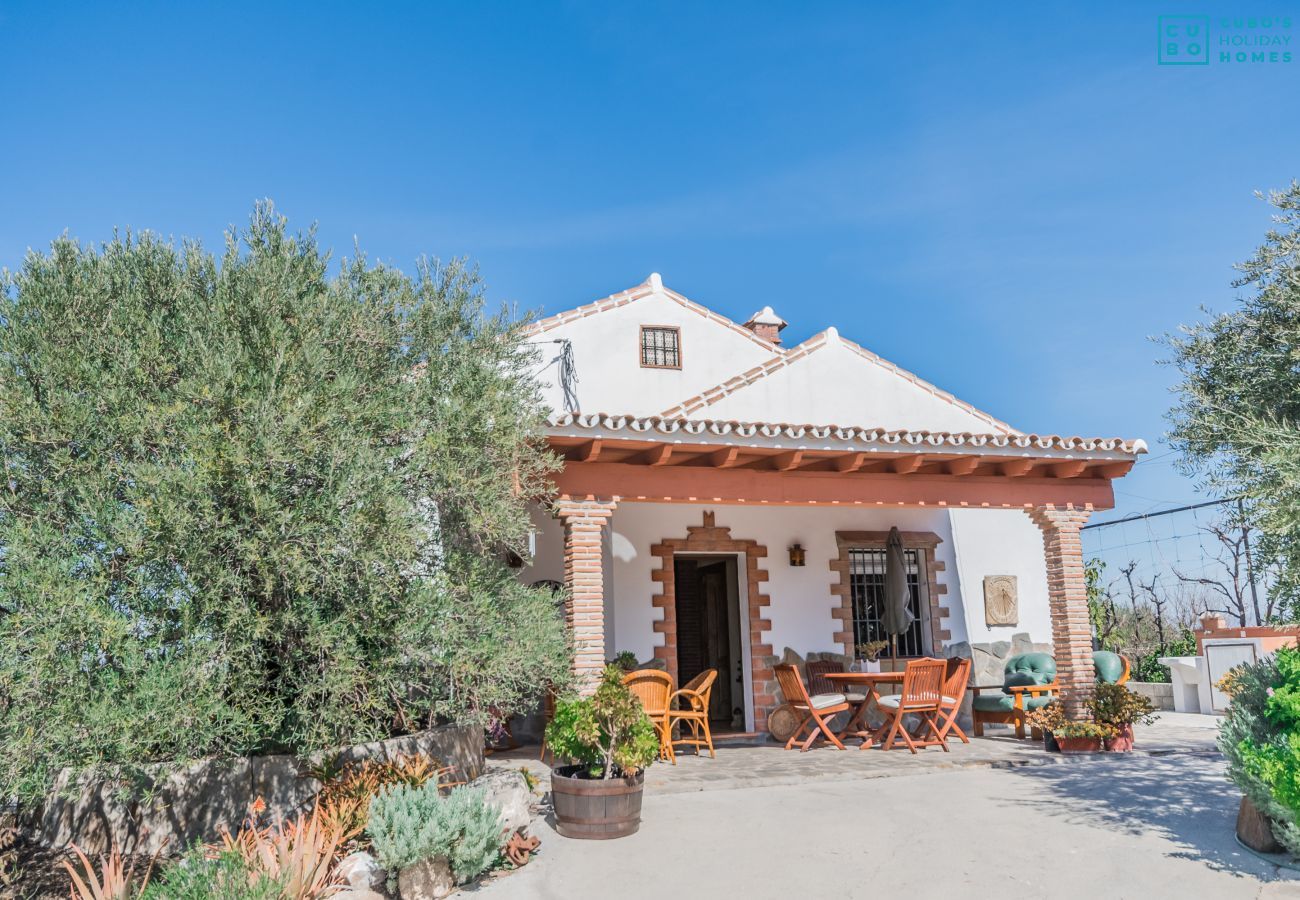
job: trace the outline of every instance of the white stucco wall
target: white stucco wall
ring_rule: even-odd
[[[628,304],[566,323],[532,337],[534,344],[562,338],[571,341],[578,380],[576,390],[582,413],[656,415],[683,400],[774,357],[778,352],[757,340],[687,308],[658,291]],[[674,326],[680,328],[681,370],[646,368],[640,365],[640,326]],[[564,407],[557,380],[557,368],[549,363],[559,351],[554,343],[540,347],[544,366],[539,377],[546,401],[552,410],[562,411]]]
[[[952,509],[950,514],[959,580],[963,586],[963,605],[966,611],[965,632],[972,643],[1011,640],[1013,633],[1028,632],[1034,642],[1051,642],[1051,626],[1042,533],[1022,510]],[[1014,626],[990,627],[986,625],[983,600],[983,578],[991,575],[1012,575],[1017,577],[1019,604],[1019,623]]]
[[[899,509],[783,507],[630,503],[619,505],[606,536],[606,653],[629,650],[642,659],[649,658],[660,641],[652,626],[662,613],[650,603],[659,586],[650,577],[659,559],[650,555],[650,546],[666,538],[685,538],[688,526],[702,525],[704,510],[713,510],[717,527],[729,527],[734,540],[752,539],[767,547],[765,591],[771,599],[767,614],[772,623],[770,641],[778,654],[788,645],[801,653],[839,650],[832,639],[836,626],[831,612],[838,600],[829,593],[835,578],[829,563],[838,556],[835,531],[886,531],[895,524],[903,531],[932,531],[942,539],[934,554],[946,567],[937,578],[948,590],[939,600],[951,613],[940,625],[951,632],[951,642],[967,640],[973,643],[1009,640],[1014,633],[1028,632],[1034,642],[1051,642],[1051,627],[1041,533],[1022,511],[987,509]],[[527,583],[542,579],[563,580],[563,531],[560,523],[538,508],[533,514],[537,556],[519,575]],[[1015,575],[1019,581],[1019,624],[990,628],[984,623],[983,578],[989,575]],[[790,567],[787,548],[797,542],[806,549],[806,566]]]
[[[837,424],[913,430],[990,432],[994,429],[986,420],[881,366],[861,356],[831,332],[822,347],[692,414],[697,418],[748,421]]]

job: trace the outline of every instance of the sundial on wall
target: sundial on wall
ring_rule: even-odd
[[[986,618],[986,625],[990,627],[999,626],[1013,626],[1018,624],[1018,596],[1017,577],[1010,575],[991,575],[984,578],[984,594]]]

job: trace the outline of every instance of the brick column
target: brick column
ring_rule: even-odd
[[[603,532],[616,506],[615,500],[575,499],[564,498],[556,501],[556,511],[564,526],[564,581],[568,591],[565,610],[567,623],[574,642],[574,671],[579,689],[584,694],[592,692],[606,663],[605,650],[603,551]]]
[[[1095,682],[1091,631],[1080,530],[1092,512],[1091,506],[1082,508],[1049,506],[1027,509],[1028,515],[1043,533],[1053,641],[1058,680],[1061,686],[1061,702],[1069,718],[1081,718],[1087,715],[1081,703],[1093,695]]]

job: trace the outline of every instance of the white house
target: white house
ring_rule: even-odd
[[[555,505],[536,510],[537,552],[521,575],[526,581],[561,581],[571,587],[567,616],[576,636],[578,673],[587,679],[619,650],[659,660],[681,683],[706,666],[719,668],[715,707],[738,728],[761,729],[768,711],[779,703],[771,669],[784,650],[852,653],[856,643],[879,637],[885,537],[897,525],[907,548],[917,622],[900,643],[899,655],[945,655],[961,642],[994,645],[1028,633],[1030,642],[1053,643],[1067,707],[1087,693],[1094,679],[1078,529],[1092,511],[1113,507],[1112,480],[1125,474],[1145,447],[1141,441],[1031,435],[989,415],[829,329],[793,347],[781,345],[783,321],[767,306],[741,325],[678,294],[653,275],[642,285],[537,322],[528,333],[543,355],[540,377],[551,409],[549,443],[565,460]]]

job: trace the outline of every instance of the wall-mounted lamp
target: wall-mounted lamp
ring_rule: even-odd
[[[789,564],[793,567],[801,567],[805,566],[805,550],[798,542],[788,548],[789,556]]]

